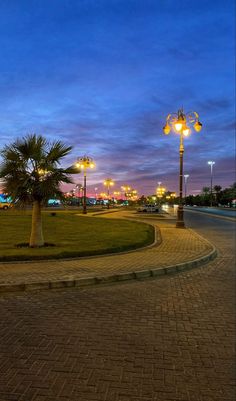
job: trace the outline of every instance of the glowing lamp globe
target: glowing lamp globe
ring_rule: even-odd
[[[195,131],[200,132],[202,128],[202,124],[198,121],[196,121],[196,124],[195,122],[194,127]]]
[[[176,131],[179,132],[181,131],[183,124],[180,122],[178,122],[174,124],[175,126]]]
[[[169,125],[167,123],[163,128],[164,134],[168,135],[170,133],[171,129]]]
[[[186,126],[183,130],[183,134],[184,136],[188,136],[190,132],[190,129],[187,127]]]

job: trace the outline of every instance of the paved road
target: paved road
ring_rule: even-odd
[[[0,401],[174,401],[235,401],[235,371],[233,367],[234,359],[235,329],[235,270],[233,234],[234,230],[232,222],[186,212],[187,224],[196,229],[219,247],[220,256],[207,266],[157,280],[153,279],[137,282],[92,288],[5,295],[0,298],[1,328],[0,359]]]
[[[234,218],[236,218],[236,210],[232,209],[223,209],[207,207],[196,207],[198,208],[192,207],[186,207],[185,210],[188,211],[195,211],[204,213],[213,214],[220,216]]]

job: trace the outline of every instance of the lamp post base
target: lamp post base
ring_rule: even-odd
[[[178,208],[177,215],[176,228],[185,228],[184,217],[184,212],[183,207],[181,204]]]

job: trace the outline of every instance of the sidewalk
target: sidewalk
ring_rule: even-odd
[[[138,279],[172,273],[190,268],[199,266],[213,259],[217,256],[216,248],[205,239],[190,229],[175,229],[175,220],[170,216],[142,216],[126,211],[119,211],[114,213],[104,213],[104,218],[134,218],[140,221],[148,222],[156,227],[156,240],[153,245],[143,249],[125,253],[65,260],[58,260],[27,262],[16,262],[0,263],[0,293],[11,291],[47,289],[90,285],[95,284],[120,281],[132,279]]]

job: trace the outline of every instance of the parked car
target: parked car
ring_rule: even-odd
[[[138,207],[137,211],[140,212],[159,212],[159,207],[155,205],[150,204],[146,204],[148,205],[145,205]]]
[[[13,207],[13,203],[7,202],[0,202],[0,209],[6,210],[12,207]]]

